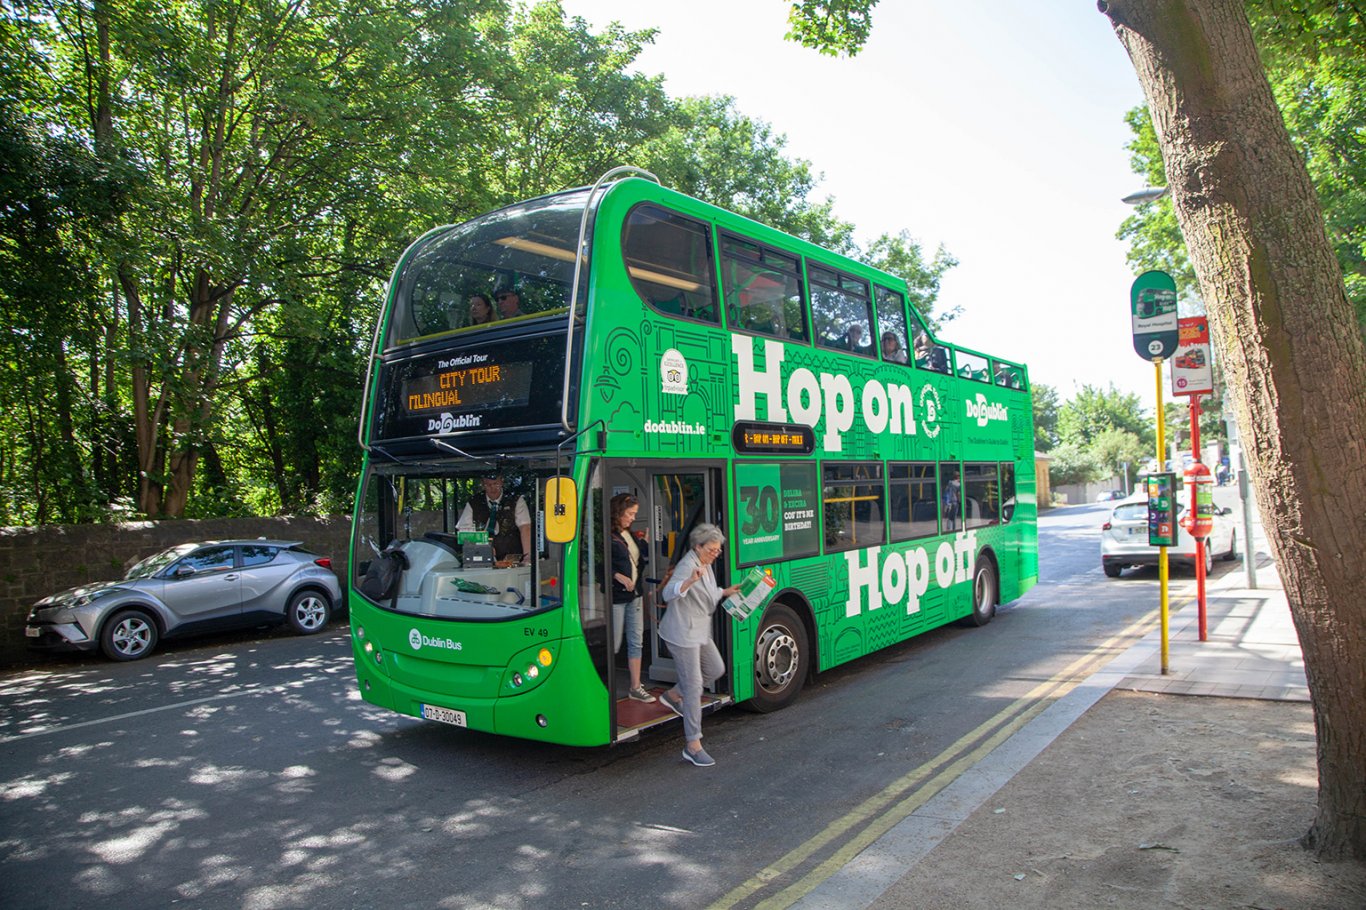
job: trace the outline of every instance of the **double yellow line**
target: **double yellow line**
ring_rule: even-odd
[[[1159,612],[1155,609],[1096,647],[956,741],[937,756],[893,782],[826,826],[823,830],[710,905],[709,910],[732,910],[740,905],[766,910],[788,907],[810,892],[907,816],[913,813],[1056,701],[1077,686],[1154,626]],[[786,881],[818,854],[831,850],[827,857],[773,895],[751,901],[760,892]]]

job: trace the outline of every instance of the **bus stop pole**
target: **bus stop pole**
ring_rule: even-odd
[[[1159,546],[1160,609],[1160,651],[1161,675],[1169,675],[1169,647],[1168,550],[1166,546]],[[1156,441],[1157,463],[1160,471],[1165,461],[1165,425],[1163,401],[1163,393],[1162,358],[1154,358],[1157,408],[1156,415]]]
[[[1205,551],[1209,544],[1208,538],[1194,537],[1197,587],[1198,625],[1198,637],[1201,642],[1208,642],[1205,560]],[[1189,397],[1193,463],[1201,463],[1200,450],[1199,419],[1201,412],[1198,393]],[[1190,487],[1189,519],[1193,528],[1198,514],[1197,505],[1197,491],[1198,481],[1193,477]]]

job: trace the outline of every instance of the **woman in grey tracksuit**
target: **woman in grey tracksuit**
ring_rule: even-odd
[[[658,631],[661,638],[668,643],[675,660],[678,677],[677,685],[660,696],[662,703],[683,718],[686,745],[682,756],[700,768],[716,764],[701,746],[701,695],[704,688],[724,673],[725,665],[712,638],[712,617],[722,599],[737,592],[740,586],[719,589],[712,565],[720,554],[726,538],[715,525],[703,523],[696,526],[689,536],[690,550],[678,563],[661,595],[668,605]]]

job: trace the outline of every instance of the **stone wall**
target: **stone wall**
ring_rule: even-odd
[[[38,662],[43,655],[28,651],[23,631],[26,616],[34,603],[47,595],[82,584],[119,578],[137,561],[176,543],[261,537],[300,541],[312,551],[332,559],[332,566],[346,591],[346,567],[350,530],[349,515],[324,518],[295,517],[157,521],[14,528],[0,528],[0,668]]]

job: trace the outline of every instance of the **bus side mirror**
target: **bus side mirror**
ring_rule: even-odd
[[[563,544],[572,540],[576,534],[577,524],[577,497],[576,486],[572,478],[562,477],[547,479],[543,501],[545,512],[545,524],[546,536],[551,542]]]

